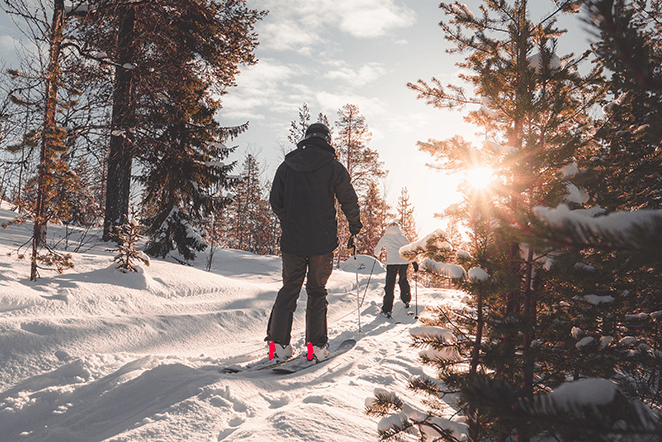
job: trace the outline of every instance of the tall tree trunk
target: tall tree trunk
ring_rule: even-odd
[[[533,252],[529,250],[526,262],[526,267],[524,281],[526,285],[524,289],[524,311],[527,322],[523,335],[523,362],[522,385],[522,394],[527,397],[532,397],[533,393],[534,363],[531,346],[533,340],[535,327],[537,320],[537,305],[535,293],[532,288],[533,278]]]
[[[115,82],[113,94],[112,126],[107,167],[106,198],[103,239],[108,242],[112,237],[114,227],[122,224],[129,214],[129,204],[132,161],[134,150],[133,142],[134,136],[135,112],[135,104],[136,96],[133,70],[124,68],[125,65],[134,62],[134,39],[135,9],[131,6],[126,6],[121,17],[117,43],[117,61],[119,65],[116,69]]]
[[[51,183],[51,168],[55,151],[54,145],[59,143],[55,119],[57,104],[58,84],[60,80],[60,67],[59,63],[65,18],[64,9],[64,0],[55,0],[52,23],[50,42],[49,63],[46,74],[44,116],[41,141],[40,163],[38,167],[37,200],[35,209],[30,279],[34,281],[37,277],[37,260],[39,247],[45,244],[46,229],[47,225],[46,201]]]
[[[480,349],[482,341],[483,330],[484,326],[483,303],[483,290],[481,286],[477,294],[477,315],[476,334],[471,356],[470,371],[471,374],[476,374],[480,359]]]

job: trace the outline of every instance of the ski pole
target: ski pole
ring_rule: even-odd
[[[372,275],[373,275],[374,269],[377,261],[373,259],[373,263],[372,267],[368,280],[366,287],[364,291],[363,297],[361,299],[360,306],[362,306],[366,296],[368,290]]]
[[[357,308],[358,322],[358,326],[359,340],[361,337],[361,324],[360,301],[360,292],[359,287],[358,268],[358,264],[356,251],[356,247],[354,239],[354,235],[351,235],[348,244],[348,248],[352,249],[355,265],[356,284],[357,290]]]
[[[418,269],[419,267],[417,262],[412,260],[412,264],[415,272],[415,319],[418,319],[418,302],[417,293],[418,279],[417,277],[418,273]]]

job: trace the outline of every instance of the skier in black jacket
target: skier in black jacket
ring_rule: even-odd
[[[293,316],[303,282],[307,275],[306,290],[308,297],[306,312],[306,341],[308,359],[323,359],[328,356],[327,315],[327,295],[326,284],[332,272],[334,251],[338,245],[335,199],[339,202],[348,221],[351,235],[357,235],[362,228],[357,197],[346,168],[338,161],[334,149],[330,144],[330,131],[324,124],[314,123],[308,127],[304,139],[297,144],[297,149],[287,154],[284,161],[276,171],[270,195],[270,205],[280,221],[282,232],[281,241],[283,286],[278,292],[269,320],[266,339],[269,343],[269,358],[286,359],[292,357],[293,351],[290,342]]]

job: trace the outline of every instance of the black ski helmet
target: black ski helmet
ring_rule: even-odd
[[[327,126],[321,123],[313,123],[307,128],[304,139],[308,139],[312,137],[318,137],[324,139],[327,143],[331,144],[331,136],[330,131]]]

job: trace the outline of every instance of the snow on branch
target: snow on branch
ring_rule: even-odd
[[[381,440],[387,440],[398,437],[402,434],[420,435],[423,440],[439,440],[453,442],[468,441],[468,425],[456,422],[429,414],[403,402],[395,393],[377,387],[374,392],[374,396],[365,399],[366,414],[382,416],[378,424],[378,432]]]
[[[541,230],[534,232],[537,236],[545,238],[551,242],[577,247],[589,247],[618,250],[630,252],[639,252],[658,260],[662,257],[662,210],[639,210],[631,212],[618,212],[602,216],[593,216],[602,210],[571,210],[565,205],[560,205],[556,208],[542,207],[534,207],[533,213],[537,220],[543,224]]]
[[[489,277],[488,273],[483,269],[479,267],[475,267],[471,269],[470,269],[468,273],[468,279],[473,282],[486,281]]]
[[[453,333],[449,330],[444,328],[432,326],[422,326],[420,327],[411,327],[410,332],[414,340],[414,346],[421,347],[427,347],[420,351],[419,354],[423,360],[430,360],[451,361],[456,362],[462,360],[456,348],[457,343],[457,339]]]
[[[428,258],[425,258],[421,264],[421,266],[423,269],[451,279],[465,279],[467,275],[466,272],[462,266],[453,264],[449,264],[438,262]]]
[[[399,252],[400,256],[412,262],[419,255],[423,255],[429,257],[434,254],[439,255],[448,253],[453,251],[452,245],[446,240],[446,232],[442,229],[438,229],[419,240],[399,248]]]

